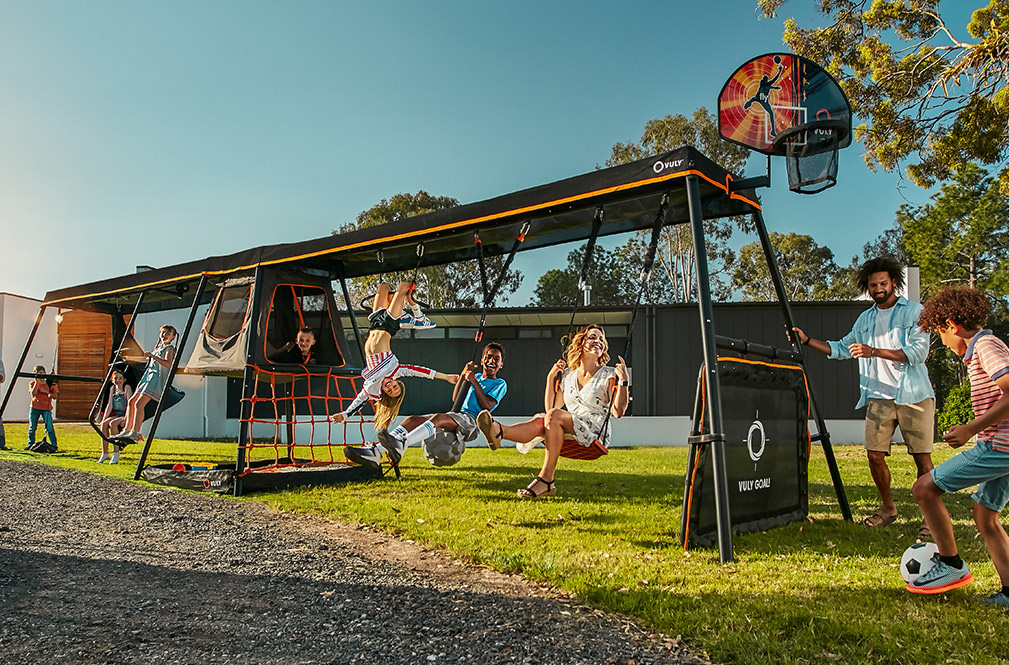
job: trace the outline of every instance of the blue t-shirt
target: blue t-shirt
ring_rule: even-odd
[[[488,379],[483,377],[481,373],[476,373],[475,376],[484,393],[490,398],[496,401],[495,408],[499,405],[507,390],[507,385],[505,380],[500,378]],[[482,409],[477,400],[474,389],[470,386],[465,399],[461,408],[461,412],[476,416]]]

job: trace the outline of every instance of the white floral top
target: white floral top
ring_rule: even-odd
[[[565,370],[562,379],[563,396],[566,408],[572,415],[575,437],[580,445],[589,446],[597,437],[603,445],[608,447],[610,437],[611,423],[605,419],[611,403],[610,386],[610,379],[615,377],[615,369],[610,366],[603,366],[597,370],[583,387],[578,388],[577,370]],[[605,432],[600,431],[605,420],[606,422]]]

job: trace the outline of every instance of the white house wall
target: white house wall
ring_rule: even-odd
[[[31,332],[41,304],[40,300],[4,293],[0,297],[0,353],[6,374],[6,380],[0,386],[0,395],[4,394],[14,380],[14,374],[25,344]],[[30,372],[36,364],[44,365],[50,372],[54,367],[57,338],[57,309],[48,307],[24,363],[23,371]],[[20,379],[16,383],[4,413],[4,422],[27,421],[30,402],[28,391],[28,379]]]

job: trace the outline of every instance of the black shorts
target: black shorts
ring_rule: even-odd
[[[400,320],[391,316],[386,309],[381,309],[374,312],[369,315],[370,330],[381,330],[394,336],[400,329]]]

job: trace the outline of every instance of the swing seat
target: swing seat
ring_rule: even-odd
[[[580,445],[574,438],[569,438],[566,436],[560,452],[560,456],[565,458],[577,460],[591,461],[608,454],[607,448],[597,439],[593,441],[591,445],[587,446]]]

